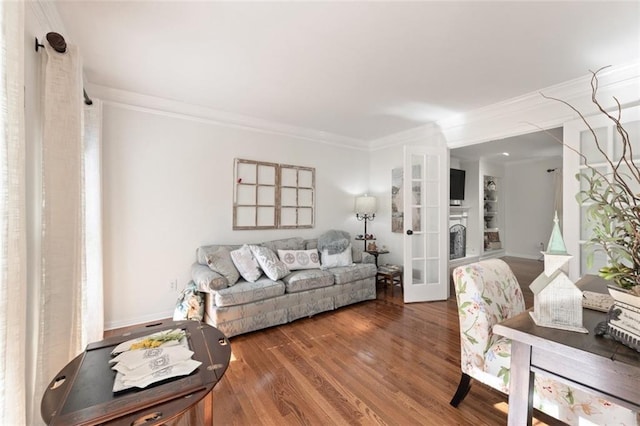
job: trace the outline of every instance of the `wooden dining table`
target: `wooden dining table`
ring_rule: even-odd
[[[511,339],[511,362],[509,400],[508,426],[532,425],[534,375],[539,372],[556,380],[599,396],[635,411],[640,411],[640,353],[606,336],[597,336],[594,330],[599,323],[606,320],[606,313],[583,308],[583,326],[588,329],[588,334],[537,326],[527,311],[494,326],[493,332]],[[596,276],[588,275],[579,280],[576,284],[581,290],[603,293],[607,292],[607,282]]]

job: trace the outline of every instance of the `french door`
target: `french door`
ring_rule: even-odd
[[[404,303],[443,300],[448,297],[448,220],[448,154],[445,146],[434,147],[426,146],[404,146],[404,185],[403,189],[404,209]]]

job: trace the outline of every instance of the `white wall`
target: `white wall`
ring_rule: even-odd
[[[505,188],[506,246],[507,255],[533,259],[540,259],[540,242],[546,248],[553,224],[554,210],[554,184],[553,173],[548,173],[547,169],[562,168],[562,157],[554,157],[535,161],[509,164],[505,168],[505,178],[503,184]]]
[[[482,253],[483,240],[481,231],[483,228],[482,203],[478,201],[483,195],[483,175],[490,175],[500,177],[502,208],[503,214],[500,219],[501,237],[506,255],[534,259],[540,258],[540,241],[546,246],[552,226],[554,194],[553,175],[545,170],[562,167],[562,156],[509,164],[504,167],[481,161],[462,161],[459,166],[467,171],[467,196],[464,204],[470,206],[467,234],[467,255],[477,255]]]
[[[249,243],[293,236],[314,237],[329,229],[343,229],[354,235],[362,232],[362,223],[357,221],[353,212],[354,196],[368,191],[369,167],[368,153],[355,149],[334,146],[292,137],[217,124],[211,121],[129,107],[119,104],[106,102],[104,107],[103,130],[103,146],[105,323],[108,329],[172,316],[177,294],[170,289],[170,281],[177,279],[180,290],[190,279],[190,267],[195,258],[195,250],[200,245],[218,243]],[[235,158],[240,158],[305,166],[316,167],[316,225],[314,229],[295,230],[232,231],[233,164]],[[376,232],[375,221],[371,232]]]
[[[391,231],[391,192],[392,170],[403,167],[403,145],[397,145],[389,147],[379,149],[370,153],[371,171],[370,187],[373,195],[377,196],[378,202],[378,209],[375,220],[368,224],[368,232],[373,233],[377,238],[376,242],[379,247],[386,246],[390,253],[380,256],[379,261],[379,265],[384,263],[403,265],[403,233],[395,233]]]

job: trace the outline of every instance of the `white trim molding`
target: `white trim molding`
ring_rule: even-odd
[[[558,126],[577,117],[573,111],[561,103],[544,98],[542,94],[567,101],[588,115],[596,112],[591,101],[591,74],[582,77],[469,112],[437,121],[446,138],[448,148],[454,148],[529,133]],[[621,66],[608,68],[598,74],[600,98],[606,108],[615,107],[613,96],[624,106],[632,105],[640,100],[640,64],[634,63]]]
[[[450,149],[529,133],[561,126],[565,122],[575,119],[577,115],[565,105],[543,97],[542,94],[567,101],[582,111],[594,111],[591,99],[591,73],[585,76],[464,113],[451,116],[433,123],[424,125],[370,141],[368,148],[372,151],[399,145],[409,144],[430,137],[439,132],[443,134]],[[609,108],[615,107],[614,95],[623,106],[631,106],[640,102],[640,63],[632,63],[605,69],[598,74],[599,82],[599,92],[604,105]]]
[[[420,144],[433,138],[440,133],[435,123],[431,123],[429,124],[423,125],[400,132],[384,137],[370,141],[369,143],[369,147],[372,151],[384,149],[395,146],[410,145]]]
[[[189,104],[182,102],[121,90],[93,84],[88,84],[87,89],[92,97],[103,99],[105,104],[115,105],[119,107],[161,115],[210,123],[222,126],[226,126],[273,134],[291,136],[319,143],[346,148],[368,151],[370,144],[366,141],[321,131],[284,124],[262,119]]]

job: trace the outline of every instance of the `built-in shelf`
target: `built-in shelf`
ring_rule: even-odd
[[[484,226],[484,234],[483,253],[492,253],[503,249],[501,237],[501,224],[500,215],[501,203],[498,202],[501,190],[499,177],[486,175],[483,178],[483,203],[482,207]]]
[[[449,215],[450,221],[452,220],[456,220],[462,218],[468,218],[469,214],[470,207],[468,206],[450,206],[449,209]]]

